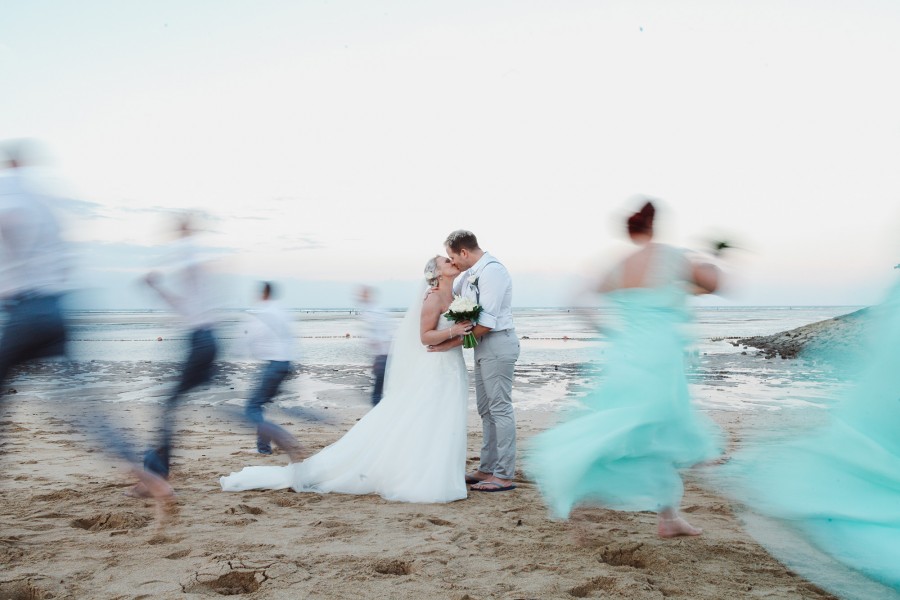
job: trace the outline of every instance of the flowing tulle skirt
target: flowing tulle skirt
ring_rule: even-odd
[[[900,590],[900,289],[900,285],[893,289],[886,302],[872,311],[870,328],[873,335],[866,362],[832,410],[828,424],[814,431],[776,442],[757,442],[735,455],[718,476],[718,482],[726,492],[754,512],[774,519],[784,530],[801,536],[835,559],[865,573],[876,580]],[[776,553],[788,566],[797,567],[801,559],[789,547]],[[802,569],[804,575],[818,582],[817,568]]]
[[[565,416],[561,424],[535,437],[525,458],[526,471],[537,483],[553,515],[565,519],[575,505],[588,504],[623,510],[658,510],[679,505],[684,490],[678,469],[715,457],[719,452],[718,430],[711,421],[691,407],[684,369],[683,313],[668,307],[655,290],[625,290],[616,294],[624,315],[623,330],[613,337],[606,353],[604,378],[584,400],[582,407]]]
[[[433,503],[454,501],[468,496],[464,478],[466,442],[466,419],[468,388],[468,376],[461,352],[457,350],[420,356],[416,364],[395,364],[388,368],[414,372],[393,371],[392,381],[386,389],[384,398],[338,441],[302,462],[280,467],[260,466],[246,467],[241,471],[219,479],[224,491],[291,488],[299,492],[378,494],[391,501]]]

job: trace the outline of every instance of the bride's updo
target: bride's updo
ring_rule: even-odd
[[[437,262],[440,257],[436,255],[427,262],[424,269],[424,275],[427,282],[430,287],[434,287],[437,286],[440,275],[438,271],[438,264]]]

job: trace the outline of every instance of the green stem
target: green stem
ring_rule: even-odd
[[[467,349],[475,348],[477,346],[478,342],[474,334],[470,332],[464,335],[463,342],[463,347]]]

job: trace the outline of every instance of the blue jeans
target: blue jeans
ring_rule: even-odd
[[[66,351],[67,330],[60,306],[60,297],[51,295],[22,295],[6,301],[5,308],[9,314],[0,337],[0,412],[4,408],[6,395],[6,385],[11,371],[16,367],[34,359],[65,355]]]
[[[174,392],[166,399],[163,409],[161,438],[159,446],[144,454],[144,469],[161,477],[168,478],[170,463],[170,455],[174,426],[175,410],[182,396],[192,389],[209,381],[213,374],[213,366],[217,351],[217,344],[212,328],[202,328],[191,331],[190,352],[183,368],[180,380]]]
[[[287,442],[293,440],[292,436],[282,428],[265,420],[263,412],[263,406],[272,401],[277,394],[281,384],[291,371],[291,363],[287,361],[268,361],[264,367],[258,384],[245,409],[245,415],[250,422],[257,426],[257,449],[262,453],[271,453],[271,444],[273,440],[284,449]]]
[[[34,359],[66,355],[67,330],[65,320],[62,313],[59,295],[32,295],[24,294],[7,301],[5,308],[9,314],[0,337],[0,389],[5,384],[12,368]]]
[[[377,355],[375,359],[372,370],[374,378],[374,385],[371,399],[373,406],[377,405],[381,400],[383,396],[383,392],[387,359],[387,355]]]

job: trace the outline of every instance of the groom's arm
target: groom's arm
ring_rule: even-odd
[[[443,352],[462,345],[463,341],[461,336],[454,336],[454,337],[441,343],[435,345],[431,345],[427,346],[427,352]]]
[[[483,336],[492,330],[492,328],[481,324],[479,324],[474,327],[472,331],[476,338],[480,340]]]
[[[485,267],[479,280],[479,300],[482,310],[477,323],[473,330],[474,335],[479,340],[497,326],[498,317],[501,313],[510,282],[508,272],[498,263],[491,263]]]

